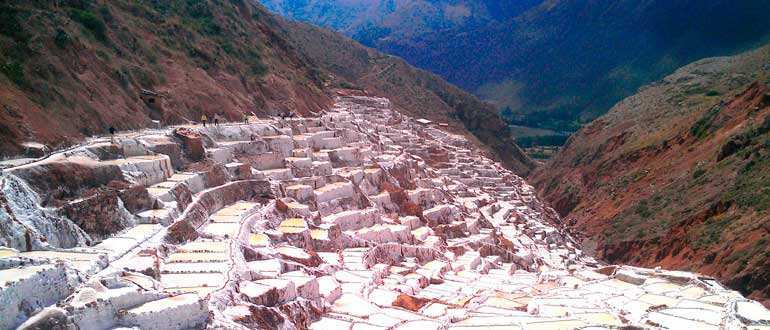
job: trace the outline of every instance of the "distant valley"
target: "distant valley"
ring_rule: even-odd
[[[556,0],[497,1],[485,0],[357,0],[261,0],[267,8],[292,19],[309,22],[337,30],[365,44],[401,57],[412,64],[436,73],[453,83],[495,104],[511,124],[546,129],[552,137],[533,140],[540,144],[550,144],[565,140],[560,138],[609,110],[614,104],[646,84],[659,79],[691,61],[706,57],[732,54],[758,46],[770,36],[770,1],[742,0],[735,1],[721,0],[624,0],[578,1]]]

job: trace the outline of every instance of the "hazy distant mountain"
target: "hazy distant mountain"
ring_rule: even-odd
[[[330,27],[349,35],[363,43],[402,57],[411,63],[439,74],[458,85],[496,103],[499,107],[510,107],[512,114],[529,114],[525,117],[511,116],[522,124],[568,130],[575,119],[587,120],[604,113],[617,101],[635,92],[640,86],[661,78],[681,66],[699,58],[736,53],[760,44],[770,33],[770,0],[533,0],[511,1],[473,0],[261,0],[268,8],[288,17]]]

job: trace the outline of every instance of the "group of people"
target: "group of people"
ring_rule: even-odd
[[[115,143],[115,134],[117,130],[114,126],[111,126],[107,129],[110,135],[110,139],[113,144]],[[204,113],[200,116],[200,121],[205,128],[209,122],[208,116]],[[220,118],[221,118],[220,114],[215,114],[213,117],[213,126],[219,126]],[[249,114],[243,111],[242,115],[242,119],[244,124],[249,124]],[[290,118],[295,116],[291,111],[287,113],[282,113],[281,116],[284,119],[288,117]],[[257,116],[253,112],[249,113],[253,116]]]
[[[294,118],[295,116],[294,112],[288,111],[290,112],[283,112],[278,115],[282,118],[280,119]],[[201,115],[200,121],[205,128],[209,122],[208,116],[205,113]],[[213,123],[216,127],[219,125],[220,118],[220,114],[215,114],[213,118]],[[242,119],[244,124],[249,124],[249,117],[248,113],[244,112],[242,114]],[[252,111],[251,113],[252,116],[256,116]]]
[[[206,114],[204,112],[201,117],[201,121],[204,127],[206,127],[208,120],[208,118]],[[215,114],[213,120],[214,125],[217,126],[219,125],[219,118],[220,120],[219,114]]]
[[[205,128],[208,122],[208,117],[205,113],[201,116],[200,120]],[[242,115],[242,119],[244,124],[248,124],[249,122],[249,117],[247,113],[243,111]],[[218,127],[220,119],[220,115],[219,114],[215,114],[213,120],[213,124]],[[254,115],[253,111],[251,114]]]

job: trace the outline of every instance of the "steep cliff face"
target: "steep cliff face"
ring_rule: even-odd
[[[702,60],[685,67],[617,104],[611,111],[580,130],[556,157],[530,177],[541,193],[565,218],[566,225],[582,235],[588,248],[593,248],[598,256],[609,261],[694,270],[719,277],[731,286],[766,302],[770,294],[770,249],[767,243],[770,230],[770,95],[768,87],[770,72],[770,46],[737,56]]]
[[[426,113],[425,117],[443,118],[463,133],[473,133],[520,173],[525,174],[532,166],[506,136],[498,137],[487,132],[486,126],[494,128],[502,123],[491,108],[436,77],[414,69],[398,60],[398,74],[405,73],[413,77],[383,76],[372,72],[391,65],[389,61],[379,66],[364,66],[348,72],[348,64],[363,60],[354,56],[367,53],[366,61],[385,56],[361,46],[349,39],[297,24],[286,24],[252,1],[123,1],[71,0],[58,2],[32,1],[11,1],[0,4],[0,107],[0,156],[20,153],[24,141],[38,141],[54,148],[66,146],[87,136],[105,133],[111,125],[120,130],[154,126],[153,119],[165,125],[198,121],[202,114],[240,121],[243,112],[254,112],[259,115],[273,115],[289,112],[304,114],[316,113],[329,106],[333,87],[360,81],[363,87],[390,85],[391,90],[373,87],[372,92],[397,96],[401,110],[411,113]],[[400,79],[396,84],[386,79]]]

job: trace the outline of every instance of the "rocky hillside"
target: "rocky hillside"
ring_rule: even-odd
[[[231,119],[240,118],[240,111],[254,111],[263,114],[291,110],[308,113],[320,110],[331,101],[322,89],[322,82],[305,59],[288,45],[283,36],[277,34],[268,26],[261,10],[253,6],[228,2],[154,1],[74,1],[59,1],[54,5],[41,1],[15,1],[3,3],[1,24],[2,42],[0,87],[2,150],[4,155],[19,152],[18,142],[33,140],[57,147],[94,134],[103,134],[111,124],[120,129],[133,129],[150,125],[152,118],[167,123],[180,123],[198,119],[203,112],[211,116],[218,112]],[[142,101],[142,90],[158,93],[154,100]]]
[[[640,86],[659,79],[688,63],[701,58],[736,53],[756,46],[770,35],[770,23],[765,16],[770,10],[770,1],[762,0],[610,0],[588,1],[548,0],[531,1],[443,0],[261,0],[270,8],[286,16],[333,28],[382,51],[402,57],[410,63],[434,72],[463,88],[495,102],[500,108],[510,107],[509,118],[516,124],[557,130],[574,130],[579,124],[604,113],[624,97],[634,94]]]
[[[691,270],[717,276],[731,286],[754,298],[770,300],[770,190],[770,45],[738,56],[706,59],[693,63],[617,104],[611,111],[580,130],[554,159],[531,177],[540,192],[565,218],[566,225],[585,238],[586,248],[595,250],[596,255],[608,261]]]
[[[317,113],[330,105],[333,88],[340,87],[396,86],[385,77],[363,70],[348,71],[349,67],[338,63],[355,63],[362,59],[351,57],[363,52],[372,58],[385,58],[345,38],[296,24],[288,24],[268,13],[261,5],[241,0],[219,1],[122,1],[71,0],[52,2],[11,1],[0,4],[0,105],[0,155],[13,155],[23,151],[20,143],[36,140],[54,148],[65,146],[90,135],[105,133],[110,125],[122,130],[155,125],[153,119],[167,125],[195,121],[204,113],[211,117],[217,114],[228,120],[240,120],[243,112],[254,112],[259,115],[274,115],[291,111],[300,114]],[[490,130],[505,126],[492,108],[432,75],[411,68],[401,62],[400,70],[412,74],[396,83],[407,94],[392,89],[386,96],[394,96],[401,111],[443,120],[460,132],[471,132],[520,173],[526,173],[533,165],[513,144],[510,137]],[[297,44],[300,38],[321,42],[308,45]],[[372,92],[384,92],[384,88],[373,88]]]

